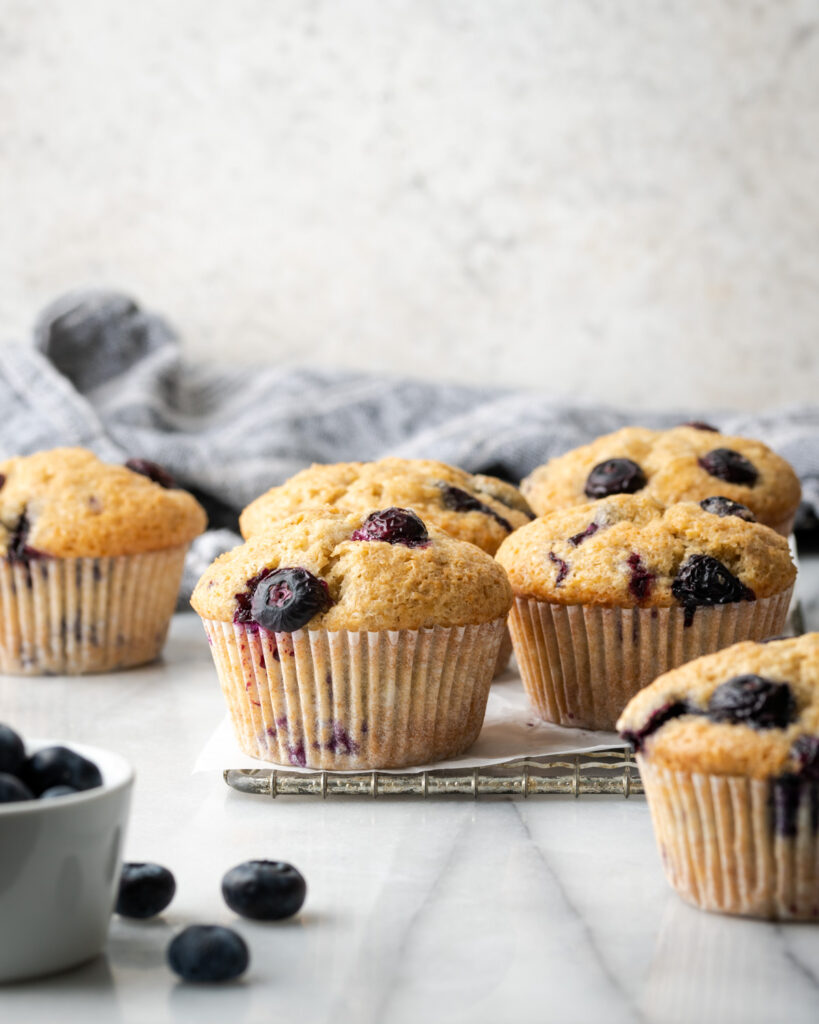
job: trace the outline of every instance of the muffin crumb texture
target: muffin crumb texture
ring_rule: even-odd
[[[538,515],[616,494],[637,492],[666,506],[681,501],[700,501],[711,496],[721,496],[747,506],[759,521],[783,533],[788,533],[801,497],[800,481],[789,464],[760,441],[721,434],[703,426],[686,425],[663,431],[637,427],[624,428],[571,451],[535,469],[521,484],[522,492]]]
[[[819,632],[762,643],[744,642],[695,660],[662,675],[632,699],[616,724],[619,732],[643,752],[654,766],[693,773],[760,778],[792,776],[819,781]]]
[[[647,496],[618,494],[612,497],[552,513],[517,530],[501,546],[496,557],[508,572],[515,594],[564,605],[580,604],[607,607],[665,607],[675,605],[719,604],[761,598],[781,593],[793,584],[796,573],[786,540],[773,530],[735,514],[727,515],[708,511],[695,502],[682,502],[666,508]]]
[[[103,462],[91,452],[80,448],[60,448],[24,457],[15,457],[0,463],[0,555],[16,560],[44,557],[109,557],[144,553],[185,545],[206,528],[206,515],[196,500],[183,490],[160,485],[141,472]]]
[[[386,458],[377,461],[328,464],[315,464],[297,474],[281,486],[274,487],[247,506],[240,518],[241,534],[246,538],[267,530],[275,522],[306,508],[328,506],[355,512],[396,507],[414,510],[429,525],[437,528],[460,540],[469,541],[492,555],[512,531],[534,518],[528,505],[518,489],[500,479],[468,472],[438,461]]]
[[[300,512],[272,525],[268,530],[218,558],[204,573],[192,596],[192,606],[203,619],[227,622],[246,621],[255,590],[277,570],[303,569],[326,589],[328,604],[317,603],[317,610],[304,625],[309,629],[362,631],[416,629],[434,626],[455,626],[488,622],[505,616],[513,599],[505,571],[489,556],[475,546],[456,540],[427,524],[428,540],[421,541],[414,529],[411,542],[400,533],[391,540],[367,539],[369,535],[380,536],[380,530],[366,526],[374,511],[352,512],[326,508]],[[269,601],[285,601],[268,582]],[[286,575],[280,594],[289,595]]]

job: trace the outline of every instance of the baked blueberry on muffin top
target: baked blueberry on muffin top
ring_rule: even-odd
[[[744,506],[761,522],[786,535],[789,531],[802,494],[799,481],[789,464],[759,441],[722,435],[702,424],[687,424],[664,432],[630,426],[573,450],[535,469],[520,485],[524,495],[540,516],[555,510],[620,493],[639,494],[668,505],[681,501],[700,501],[716,496]]]
[[[255,624],[269,630],[285,632],[301,628],[336,630],[379,630],[418,629],[434,625],[450,626],[491,621],[507,614],[512,595],[505,572],[488,554],[425,523],[413,511],[394,507],[365,513],[326,508],[307,509],[278,522],[273,530],[251,537],[246,543],[219,557],[204,573],[191,597],[194,609],[205,619]]]
[[[51,556],[61,558],[129,555],[187,544],[206,528],[205,512],[190,494],[173,486],[170,476],[157,465],[146,463],[137,470],[100,461],[92,452],[79,448],[60,448],[24,457],[15,457],[0,463],[0,555],[14,561]]]
[[[724,515],[725,507],[684,502],[666,508],[646,496],[619,495],[552,513],[519,529],[503,543],[496,556],[509,573],[514,592],[554,603],[621,607],[682,605],[691,619],[698,607],[757,600],[788,589],[796,576],[786,540],[772,530],[735,513]]]
[[[376,461],[314,465],[302,471],[280,486],[272,488],[249,505],[240,518],[241,532],[246,538],[262,532],[277,520],[306,508],[324,505],[352,511],[361,511],[394,507],[412,510],[425,522],[460,540],[467,540],[493,555],[503,539],[516,528],[531,520],[533,515],[521,493],[514,486],[496,478],[475,474],[436,461],[387,458]]]

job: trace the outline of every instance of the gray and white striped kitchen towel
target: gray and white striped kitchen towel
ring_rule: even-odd
[[[542,394],[392,378],[334,369],[263,365],[249,369],[200,365],[184,358],[176,335],[165,319],[142,309],[128,296],[110,292],[83,292],[63,296],[41,313],[32,342],[0,345],[0,458],[59,445],[84,445],[111,461],[139,455],[162,463],[207,506],[213,528],[193,546],[182,593],[186,593],[213,555],[239,540],[234,533],[238,511],[254,497],[310,463],[375,458],[388,454],[433,458],[517,480],[546,459],[631,422],[662,428],[692,418],[690,410],[647,413],[602,408]],[[801,476],[805,500],[798,526],[819,524],[819,404],[752,413],[709,412],[707,418],[725,432],[759,437],[787,458]]]

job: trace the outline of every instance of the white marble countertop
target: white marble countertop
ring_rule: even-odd
[[[383,1024],[426,1021],[503,1024],[661,1022],[740,1024],[816,1022],[819,993],[819,926],[782,926],[705,914],[683,904],[663,879],[644,798],[601,797],[470,800],[265,799],[231,792],[217,774],[190,774],[197,755],[224,712],[202,627],[192,615],[176,616],[163,662],[119,675],[68,680],[0,678],[0,716],[30,736],[53,735],[114,748],[132,759],[138,774],[125,859],[163,862],[177,874],[177,897],[160,920],[143,924],[114,919],[106,955],[65,975],[0,988],[2,1020],[13,1022],[218,1022],[281,1021]],[[235,918],[220,898],[222,872],[242,860],[261,857],[289,859],[307,876],[308,896],[304,911],[293,921],[264,926]],[[251,951],[251,967],[241,982],[199,988],[177,982],[164,963],[164,948],[175,929],[194,922],[231,924],[245,936]],[[808,628],[819,628],[819,557],[804,558],[801,582]]]

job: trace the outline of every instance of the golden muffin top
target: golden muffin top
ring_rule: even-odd
[[[385,458],[377,461],[328,464],[315,464],[262,495],[245,508],[240,518],[242,536],[248,538],[266,529],[270,523],[309,507],[330,506],[351,511],[361,511],[390,507],[412,508],[427,524],[437,527],[457,539],[471,542],[490,554],[494,554],[503,539],[514,529],[534,518],[518,488],[493,477],[473,474],[437,461]]]
[[[392,630],[477,624],[505,617],[513,601],[505,571],[488,555],[474,545],[457,540],[422,521],[413,511],[394,508],[363,512],[318,508],[295,513],[216,559],[199,580],[190,602],[203,619],[254,623],[273,632],[292,632],[299,628],[360,631]]]
[[[662,675],[630,700],[617,724],[618,731],[655,764],[680,771],[767,778],[792,773],[806,779],[819,780],[819,632],[763,643],[746,641],[699,658]]]
[[[663,431],[634,427],[624,428],[571,451],[535,469],[520,485],[524,495],[539,515],[620,493],[638,493],[666,505],[681,501],[700,501],[710,496],[721,496],[746,505],[760,522],[787,534],[801,497],[800,481],[789,464],[760,441],[720,434],[712,429],[685,425]]]
[[[68,557],[99,557],[135,554],[186,544],[206,528],[205,511],[189,493],[175,487],[171,478],[159,467],[142,459],[131,461],[140,471],[100,461],[92,452],[81,448],[58,448],[0,462],[0,556],[20,559],[41,556]],[[147,476],[150,471],[162,484]]]
[[[796,574],[787,541],[769,527],[741,518],[748,510],[731,502],[707,503],[713,512],[692,501],[665,507],[648,497],[621,494],[592,503],[556,511],[517,530],[502,544],[495,557],[507,571],[515,593],[554,603],[623,607],[721,604],[767,597],[784,591],[793,583]]]

